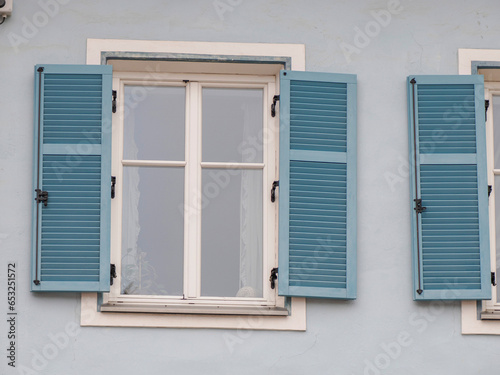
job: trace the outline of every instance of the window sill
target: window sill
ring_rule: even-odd
[[[482,312],[480,316],[481,318],[481,320],[500,320],[500,311],[484,311],[486,312]]]
[[[290,311],[285,315],[268,315],[261,313],[254,315],[248,315],[241,312],[237,314],[205,313],[191,313],[187,314],[182,312],[174,313],[158,312],[132,312],[102,311],[98,310],[98,293],[82,293],[81,302],[81,326],[122,327],[154,327],[177,328],[201,328],[224,329],[275,330],[306,331],[306,298],[291,298]]]
[[[477,334],[500,335],[500,313],[480,313],[478,311],[477,301],[462,301],[462,334]],[[491,316],[489,318],[483,317],[484,314]]]
[[[215,315],[247,315],[270,316],[288,316],[290,312],[286,308],[258,306],[253,307],[243,306],[227,306],[205,305],[207,306],[195,305],[174,305],[152,306],[133,304],[108,304],[100,305],[100,312],[141,313],[174,314],[192,314]]]

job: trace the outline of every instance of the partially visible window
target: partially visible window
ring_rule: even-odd
[[[490,71],[490,74],[484,71],[486,79],[494,80],[499,78],[499,81],[491,81],[485,83],[485,98],[488,104],[486,127],[487,131],[488,167],[489,200],[490,222],[491,267],[492,271],[492,284],[497,281],[500,269],[500,250],[498,246],[500,243],[500,77]],[[500,319],[500,289],[497,285],[492,285],[493,291],[491,300],[483,302],[483,311],[482,318],[489,318]]]

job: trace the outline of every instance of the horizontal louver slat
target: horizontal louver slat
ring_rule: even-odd
[[[422,201],[426,209],[421,215],[423,231],[422,235],[423,277],[424,289],[473,289],[481,285],[480,265],[479,261],[480,253],[479,223],[477,179],[477,165],[456,165],[452,168],[448,165],[421,165],[420,170],[421,192]],[[476,259],[475,263],[468,261],[460,266],[460,259]],[[462,229],[459,223],[467,223],[467,229]]]
[[[476,153],[475,114],[475,105],[474,84],[467,85],[445,84],[440,85],[420,84],[417,91],[418,107],[419,151],[423,154],[444,154],[449,153],[464,154],[471,154]]]
[[[346,164],[296,161],[290,161],[290,184],[292,192],[302,185],[308,189],[302,189],[300,194],[290,195],[290,218],[289,241],[290,285],[295,286],[329,288],[346,288],[346,242],[347,238],[346,221],[347,210],[346,201]],[[322,200],[317,198],[317,191],[324,188],[338,196]],[[340,225],[333,225],[331,221],[340,223]]]
[[[44,125],[43,144],[101,144],[102,108],[102,76],[98,74],[48,74],[44,75],[43,121]]]
[[[347,144],[347,85],[343,83],[317,82],[299,80],[290,82],[290,149],[295,150],[301,150],[346,152]]]
[[[45,155],[43,160],[42,171],[43,190],[49,191],[48,205],[42,209],[41,246],[41,276],[43,281],[75,281],[98,282],[100,266],[99,259],[99,253],[101,241],[99,228],[100,224],[100,210],[101,206],[99,190],[101,183],[100,167],[101,163],[101,156],[91,155],[80,155],[77,160],[72,161],[64,155]],[[87,191],[86,187],[93,187],[97,189]]]

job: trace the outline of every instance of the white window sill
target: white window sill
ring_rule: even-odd
[[[482,312],[480,316],[481,318],[481,320],[500,320],[500,311],[491,312],[485,311],[487,312]]]
[[[478,318],[477,301],[462,301],[462,334],[477,334],[496,335],[500,335],[500,315],[496,313],[481,314],[481,319]]]
[[[100,306],[100,312],[120,312],[143,313],[177,314],[229,315],[251,315],[274,316],[289,316],[289,311],[285,308],[258,306],[251,307],[243,306],[231,306],[209,305],[202,306],[198,305],[175,305],[149,306],[137,304],[125,304],[121,303],[113,304],[108,303]]]
[[[168,313],[164,311],[160,313],[148,312],[122,312],[98,311],[98,293],[82,293],[81,302],[81,326],[126,327],[154,327],[177,328],[204,328],[229,329],[276,330],[306,331],[306,298],[292,298],[290,312],[285,315],[268,315],[258,312],[254,315],[248,315],[240,314],[236,315],[220,313],[216,314],[206,313]]]

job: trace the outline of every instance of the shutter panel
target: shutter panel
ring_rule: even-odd
[[[419,300],[443,299],[447,300],[491,299],[487,179],[484,92],[483,76],[408,76],[410,166],[412,204],[411,209],[412,239],[414,274],[414,299]],[[415,199],[421,199],[421,205],[426,208],[419,214],[415,204]]]
[[[279,228],[279,295],[351,299],[356,298],[356,76],[340,74],[282,71],[280,79],[280,155]]]
[[[109,291],[110,279],[110,208],[112,66],[37,65],[35,69],[35,87],[34,188],[48,193],[48,201],[37,203],[35,190],[33,221],[34,230],[32,252],[32,291],[55,291],[100,292]]]

